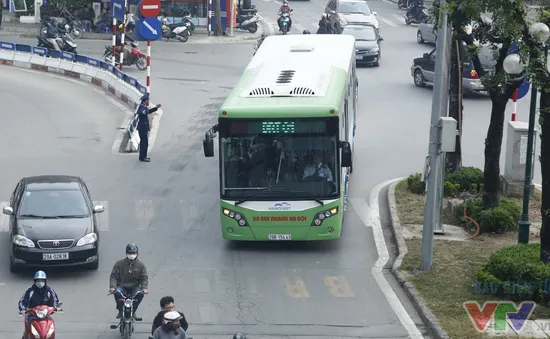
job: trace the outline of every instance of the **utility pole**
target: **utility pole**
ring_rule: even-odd
[[[420,270],[432,270],[434,233],[437,227],[436,223],[441,219],[441,211],[442,187],[444,171],[444,164],[440,158],[445,156],[441,151],[441,118],[447,116],[449,85],[450,45],[451,38],[450,35],[451,31],[448,21],[448,13],[445,11],[440,13],[437,44],[436,42],[436,59],[433,90],[432,111],[430,126],[428,165],[427,172],[427,185],[422,242],[421,263]],[[446,0],[440,0],[440,11],[443,11],[446,5]]]
[[[222,0],[214,0],[215,12],[215,24],[214,35],[217,36],[221,36],[222,34],[221,15],[221,6],[220,1]]]

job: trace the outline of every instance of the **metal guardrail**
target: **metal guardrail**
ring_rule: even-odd
[[[24,64],[30,66],[29,68],[44,71],[49,71],[50,67],[55,72],[76,78],[85,78],[95,85],[101,86],[119,98],[134,109],[139,105],[141,96],[146,93],[147,88],[136,79],[124,73],[114,66],[98,59],[67,52],[50,51],[46,48],[14,43],[10,42],[0,41],[0,64],[13,65],[17,65]],[[139,137],[136,131],[138,118],[136,113],[125,128],[128,138],[127,152],[135,152],[139,143]]]

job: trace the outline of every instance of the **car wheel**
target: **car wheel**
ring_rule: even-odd
[[[420,87],[425,87],[426,84],[421,70],[417,69],[414,73],[414,82],[415,86]]]
[[[422,34],[420,30],[418,30],[417,35],[417,42],[421,44],[425,42],[424,41]]]

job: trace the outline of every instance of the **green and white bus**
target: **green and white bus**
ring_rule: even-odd
[[[239,81],[220,109],[218,123],[206,132],[203,144],[205,157],[214,157],[214,138],[219,134],[219,161],[222,235],[224,239],[243,241],[304,241],[340,239],[349,178],[352,168],[353,141],[356,127],[358,88],[354,37],[345,35],[288,35],[267,37],[243,73]]]

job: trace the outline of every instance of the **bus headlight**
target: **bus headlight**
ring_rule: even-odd
[[[236,221],[238,225],[243,227],[245,226],[249,226],[247,221],[243,214],[230,210],[226,208],[222,208],[222,211],[223,215]]]
[[[319,212],[316,214],[312,223],[311,226],[320,226],[324,220],[329,218],[337,214],[338,214],[338,207],[335,207],[328,210],[323,211]]]

